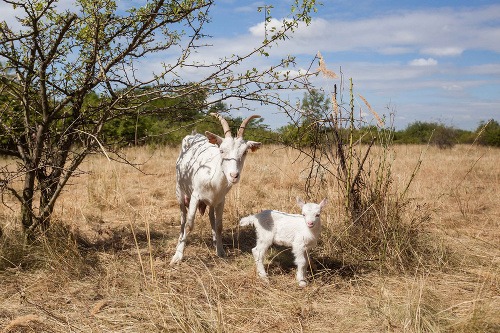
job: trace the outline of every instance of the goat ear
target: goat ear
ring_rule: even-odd
[[[250,151],[254,152],[260,148],[262,144],[261,142],[249,141],[247,141],[247,146],[252,150]]]
[[[320,203],[319,205],[321,209],[322,208],[326,205],[328,201],[327,198],[324,198]]]
[[[298,204],[301,209],[305,203],[300,197],[297,197],[297,204]]]
[[[222,143],[223,139],[219,136],[215,134],[208,131],[207,132],[206,130],[205,135],[210,143],[213,144],[219,145]]]

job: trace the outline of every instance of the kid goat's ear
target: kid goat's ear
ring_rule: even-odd
[[[305,203],[301,198],[297,196],[297,202],[298,206],[302,208]]]
[[[319,205],[321,209],[322,208],[326,205],[328,201],[327,198],[324,198],[320,203]]]

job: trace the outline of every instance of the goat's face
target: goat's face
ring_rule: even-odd
[[[221,163],[222,171],[225,175],[228,183],[233,184],[238,183],[240,176],[248,150],[254,151],[261,147],[261,142],[247,141],[240,137],[236,138],[230,137],[222,138],[210,132],[206,132],[205,134],[210,142],[219,146],[221,157]]]
[[[302,214],[304,218],[306,224],[309,228],[313,228],[320,223],[320,215],[322,208],[327,204],[327,198],[323,199],[320,204],[310,203],[304,203],[301,198],[297,198],[297,202],[299,206],[302,210]]]

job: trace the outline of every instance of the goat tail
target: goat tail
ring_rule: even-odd
[[[239,225],[242,226],[254,225],[254,224],[257,220],[255,216],[254,215],[250,215],[245,217],[240,220]]]

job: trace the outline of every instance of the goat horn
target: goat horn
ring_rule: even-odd
[[[222,116],[217,113],[210,113],[210,115],[215,117],[218,118],[221,123],[222,127],[223,127],[224,135],[227,139],[227,137],[232,137],[231,131],[229,126],[227,122]]]
[[[255,118],[259,118],[262,116],[258,115],[253,115],[248,117],[241,123],[241,124],[238,131],[237,136],[238,138],[242,138],[247,124],[251,119]]]

